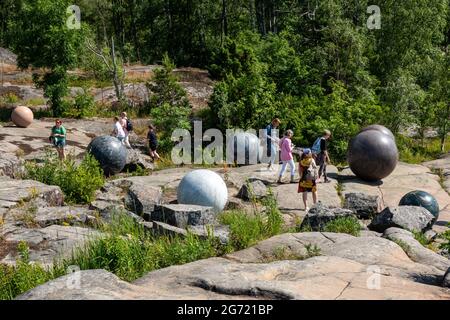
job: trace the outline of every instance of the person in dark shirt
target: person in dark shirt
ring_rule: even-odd
[[[159,160],[160,158],[159,154],[157,152],[158,141],[157,139],[156,130],[155,126],[151,125],[149,125],[149,129],[147,137],[149,141],[149,145],[150,155],[153,159]]]
[[[281,123],[281,121],[277,118],[275,118],[266,128],[266,135],[267,145],[268,155],[270,158],[269,162],[268,167],[269,170],[273,170],[273,165],[276,159],[278,152],[277,145],[278,147],[279,139],[276,137],[272,137],[272,130],[277,129]]]
[[[320,151],[316,156],[317,160],[317,164],[319,167],[318,178],[320,179],[323,175],[324,179],[325,184],[326,183],[330,182],[327,176],[327,174],[326,170],[327,164],[331,162],[330,159],[328,151],[328,140],[329,140],[331,136],[331,132],[328,130],[324,130],[323,136],[320,139]]]

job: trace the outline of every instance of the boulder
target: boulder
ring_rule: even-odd
[[[308,211],[302,222],[301,227],[310,226],[312,230],[316,231],[320,231],[326,224],[338,218],[347,217],[355,217],[354,213],[351,210],[339,208],[331,208],[325,205],[319,202]]]
[[[450,260],[421,245],[414,237],[414,236],[410,231],[398,228],[389,228],[384,232],[383,237],[395,242],[401,246],[411,260],[422,264],[432,266],[444,272],[450,267]]]
[[[378,195],[370,195],[362,193],[346,193],[345,195],[344,208],[353,211],[359,218],[364,219],[373,218],[380,210],[382,206],[381,199]]]
[[[156,187],[148,186],[144,184],[137,183],[133,183],[128,190],[128,194],[125,200],[125,204],[126,208],[138,215],[143,216],[147,220],[155,209],[155,206],[161,203],[162,195],[162,191],[160,187]]]
[[[379,232],[383,232],[387,229],[393,227],[401,228],[412,231],[418,231],[423,232],[431,228],[435,217],[426,209],[422,207],[410,206],[399,206],[397,207],[388,207],[386,208],[374,218],[369,226],[369,229]]]
[[[15,155],[10,153],[3,153],[1,154],[0,155],[0,176],[7,176],[13,178],[21,177],[20,176],[24,170],[23,163],[24,162]]]
[[[39,263],[45,267],[51,267],[55,259],[65,258],[69,258],[74,250],[79,247],[83,247],[87,241],[100,237],[102,234],[95,230],[87,228],[66,226],[53,225],[42,229],[30,229],[19,227],[9,227],[3,235],[4,240],[9,246],[14,247],[21,241],[26,242],[30,248],[30,261]],[[6,255],[0,262],[9,265],[15,265],[18,258],[18,253],[14,250]]]
[[[79,207],[63,207],[34,207],[35,211],[28,219],[32,219],[34,224],[42,228],[47,227],[51,225],[62,225],[60,224],[69,225],[75,225],[86,224],[88,215],[92,214],[93,212],[85,208]],[[17,225],[21,225],[21,220],[22,220],[25,209],[21,208],[12,210],[8,215],[8,219],[11,219],[15,221]]]
[[[53,206],[61,206],[64,201],[64,197],[60,188],[56,186],[49,186],[39,182],[30,180],[15,180],[4,176],[0,176],[0,208],[11,208],[22,202],[26,202],[32,200],[39,200],[40,205]]]
[[[173,226],[181,228],[185,228],[188,226],[205,225],[216,224],[216,215],[212,207],[207,207],[194,205],[176,204],[167,204],[158,206],[152,214],[151,212],[151,221],[157,221],[167,223]]]
[[[408,277],[398,268],[382,265],[370,265],[343,257],[328,255],[318,256],[303,260],[288,260],[265,263],[241,263],[234,260],[219,258],[205,259],[182,265],[174,266],[154,271],[131,283],[124,282],[109,272],[102,270],[92,270],[82,271],[77,274],[67,275],[49,282],[27,292],[17,298],[21,300],[121,299],[126,300],[136,299],[207,300],[264,299],[319,299],[342,300],[354,299],[363,300],[389,300],[404,299],[427,300],[450,299],[449,291],[438,286],[418,282]],[[390,257],[389,253],[395,253],[399,248],[395,245],[386,249],[381,246],[374,248],[385,258]],[[333,246],[331,241],[317,233],[316,238]],[[381,243],[390,241],[374,237]],[[416,267],[421,265],[410,263],[411,267]],[[301,240],[309,240],[308,234]],[[337,241],[330,233],[326,235]],[[358,239],[361,244],[367,239]],[[297,241],[296,247],[303,245]],[[365,251],[370,246],[363,246]]]
[[[443,287],[450,288],[450,268],[449,268],[444,276],[443,283]]]
[[[266,196],[267,196],[267,188],[265,184],[261,181],[259,180],[255,180],[253,181],[249,181],[242,185],[241,189],[239,190],[238,197],[244,200],[248,201],[252,199],[260,199]]]
[[[143,169],[152,170],[154,169],[154,165],[150,156],[148,156],[136,149],[128,149],[126,164],[124,171],[127,171],[131,172],[136,171],[137,167],[139,167]]]

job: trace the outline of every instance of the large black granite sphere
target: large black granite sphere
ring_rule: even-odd
[[[89,145],[87,149],[88,152],[95,157],[95,158],[100,164],[106,176],[117,174],[123,170],[126,164],[127,158],[127,150],[123,144],[117,138],[110,136],[101,136],[94,139]]]
[[[362,128],[360,132],[361,132],[369,130],[376,130],[382,132],[387,135],[391,137],[391,138],[395,140],[395,137],[391,130],[381,125],[375,124],[374,125],[370,125],[366,127]]]
[[[426,208],[435,218],[434,222],[439,218],[439,205],[436,199],[430,194],[424,191],[419,190],[415,190],[406,194],[400,201],[399,206],[418,206]]]
[[[398,161],[398,150],[394,139],[381,131],[372,129],[361,132],[350,141],[347,156],[347,160],[353,173],[361,179],[368,181],[378,181],[390,175],[394,170]]]

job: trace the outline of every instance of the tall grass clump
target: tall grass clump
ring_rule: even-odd
[[[265,207],[265,215],[257,210],[256,209],[252,215],[242,210],[234,210],[223,213],[220,217],[220,222],[230,227],[230,244],[234,249],[239,250],[247,248],[255,244],[260,241],[278,234],[282,232],[283,224],[282,216],[278,208],[276,200],[272,192],[270,190],[268,196],[262,200],[262,203]]]
[[[81,270],[94,269],[106,269],[126,281],[132,281],[151,271],[174,265],[179,265],[224,254],[226,249],[212,235],[206,239],[202,239],[190,232],[186,237],[176,236],[155,236],[146,231],[143,226],[127,215],[115,212],[111,222],[100,227],[105,235],[94,239],[85,246],[74,251],[71,258],[64,261],[57,267],[63,270],[71,265],[78,265]]]
[[[39,265],[37,264],[31,264],[29,261],[29,249],[25,242],[21,242],[18,246],[19,258],[14,267],[0,264],[0,300],[10,300],[21,294],[54,278],[53,272],[48,271]]]
[[[69,203],[83,204],[93,202],[95,191],[103,186],[105,181],[102,169],[96,159],[92,156],[87,154],[80,164],[76,164],[72,157],[68,157],[68,159],[62,162],[57,159],[57,157],[47,154],[43,164],[38,164],[30,161],[25,165],[26,169],[25,178],[39,181],[48,185],[55,185],[61,188],[65,196],[65,200]]]
[[[323,231],[325,232],[340,233],[344,233],[352,235],[358,237],[360,234],[361,227],[357,218],[351,217],[341,217],[329,222],[324,226]]]

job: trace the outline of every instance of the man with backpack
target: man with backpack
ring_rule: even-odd
[[[279,140],[277,137],[277,133],[276,135],[274,131],[274,136],[272,136],[272,130],[277,130],[277,129],[281,123],[280,119],[276,118],[272,120],[271,124],[268,125],[265,130],[265,136],[267,141],[267,145],[268,155],[270,158],[268,166],[268,170],[273,170],[273,165],[276,159],[277,153],[278,155],[278,150],[277,145],[278,147]]]
[[[120,123],[125,133],[125,137],[123,142],[126,147],[130,149],[132,149],[132,148],[129,141],[129,136],[131,132],[132,130],[133,132],[133,126],[131,121],[127,118],[127,114],[126,112],[122,112],[121,115]]]
[[[319,180],[323,174],[324,177],[324,183],[330,182],[327,176],[326,167],[331,161],[329,156],[328,149],[328,141],[331,136],[331,132],[328,130],[324,130],[322,137],[317,138],[313,145],[311,149],[314,157],[318,166],[319,166],[318,178]]]

